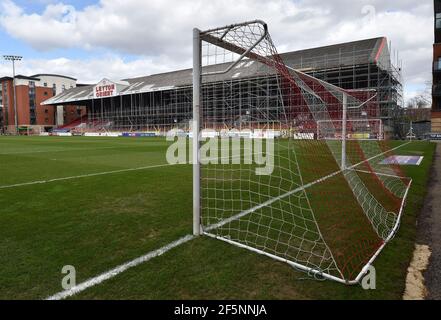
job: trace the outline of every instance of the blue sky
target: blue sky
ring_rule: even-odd
[[[83,9],[88,6],[96,4],[99,1],[85,0],[66,1],[48,0],[16,0],[15,3],[22,8],[28,13],[36,13],[41,14],[49,4],[55,4],[61,2],[72,5],[77,9]]]
[[[193,27],[206,28],[259,18],[267,22],[274,41],[280,52],[295,50],[386,35],[400,53],[403,62],[405,90],[406,96],[410,97],[425,89],[430,78],[433,35],[433,12],[431,0],[414,1],[410,0],[391,1],[375,0],[334,0],[330,1],[316,0],[211,0],[103,0],[99,1],[83,0],[0,0],[0,54],[18,54],[24,56],[23,62],[18,65],[18,72],[25,74],[45,72],[50,73],[63,73],[77,78],[82,82],[95,82],[104,77],[119,79],[191,67],[191,31]],[[0,74],[10,74],[10,66],[1,61]]]

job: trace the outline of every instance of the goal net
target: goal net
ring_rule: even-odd
[[[203,234],[287,263],[312,275],[350,284],[358,283],[373,260],[397,231],[410,183],[397,166],[380,164],[401,145],[392,148],[382,136],[379,105],[374,91],[345,90],[288,67],[277,52],[265,23],[260,20],[206,31],[194,30],[193,110],[193,138],[193,158],[200,161],[194,161],[194,234]]]
[[[346,140],[384,140],[384,131],[382,121],[381,119],[349,119],[345,122],[346,126]],[[342,134],[343,130],[343,120],[336,119],[332,120],[317,121],[317,139],[322,140],[342,140],[343,136]]]

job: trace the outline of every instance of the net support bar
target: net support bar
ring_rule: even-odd
[[[382,244],[368,262],[364,266],[361,271],[354,280],[346,280],[313,268],[304,266],[304,265],[298,263],[264,251],[232,240],[217,236],[209,232],[203,232],[206,236],[223,241],[243,249],[246,249],[254,252],[288,264],[294,268],[301,270],[315,276],[318,276],[328,280],[332,280],[347,285],[358,285],[369,270],[373,263],[389,242],[393,239],[397,232],[400,225],[400,219],[403,213],[406,199],[412,183],[412,180],[410,179],[405,192],[405,196],[402,201],[399,213],[399,217],[397,220],[392,232],[386,240]],[[209,230],[213,228],[206,228]]]
[[[394,226],[390,234],[380,247],[371,258],[358,275],[355,280],[347,282],[350,285],[354,285],[359,283],[367,273],[369,269],[373,264],[376,259],[383,250],[388,243],[395,237],[398,231],[406,202],[407,197],[411,187],[413,180],[409,179],[408,185],[407,185],[404,197],[403,197],[398,217]]]
[[[207,232],[203,234],[215,239],[225,242],[240,248],[249,250],[258,254],[262,255],[287,264],[294,268],[315,276],[321,277],[325,279],[332,280],[344,284],[354,285],[358,283],[351,281],[346,281],[343,279],[334,276],[309,267],[303,265],[281,257],[247,245],[221,237],[215,235]]]
[[[347,129],[347,94],[343,92],[343,113],[342,132],[342,145],[341,164],[341,168],[342,170],[346,170],[346,149]]]

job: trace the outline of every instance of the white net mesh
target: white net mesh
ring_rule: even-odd
[[[202,136],[201,163],[201,221],[206,234],[271,256],[290,263],[304,270],[330,278],[343,281],[357,280],[363,268],[385,242],[389,241],[396,230],[410,181],[403,176],[398,167],[379,164],[394,151],[384,139],[375,92],[344,90],[287,67],[278,54],[264,23],[257,21],[201,33],[203,69],[201,123]]]
[[[371,119],[367,120],[361,119],[348,119],[346,122],[346,140],[384,140],[384,135],[382,131],[383,125],[381,119]],[[337,120],[321,121],[317,121],[317,140],[342,140],[343,124],[343,120]]]

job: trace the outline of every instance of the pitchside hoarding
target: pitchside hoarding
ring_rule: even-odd
[[[432,133],[428,135],[428,139],[431,140],[441,140],[441,133]]]

